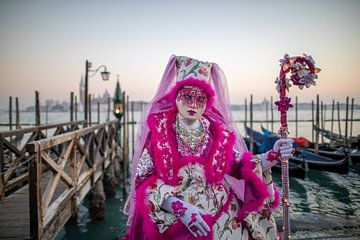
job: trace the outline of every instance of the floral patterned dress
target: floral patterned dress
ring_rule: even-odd
[[[243,172],[241,177],[237,176],[236,172],[243,171],[238,169],[244,169],[245,160],[242,155],[233,148],[231,148],[232,156],[233,160],[225,172],[217,181],[209,181],[209,167],[208,163],[210,154],[205,151],[201,151],[200,154],[205,156],[203,161],[193,161],[192,156],[184,159],[190,159],[188,163],[181,164],[174,173],[178,180],[174,182],[170,182],[159,174],[159,161],[156,159],[159,155],[153,145],[161,146],[161,140],[151,141],[144,149],[143,153],[139,161],[136,181],[140,184],[152,175],[155,180],[145,188],[144,202],[150,222],[154,224],[161,237],[166,235],[166,239],[173,239],[172,236],[167,235],[171,228],[182,224],[178,218],[173,214],[162,209],[161,206],[164,200],[170,196],[174,196],[195,206],[203,210],[208,216],[208,224],[212,230],[209,236],[200,239],[217,239],[221,240],[242,239],[279,239],[274,218],[271,213],[276,201],[276,191],[273,185],[270,170],[262,171],[260,156],[256,155],[248,160],[248,166],[251,166],[248,173]],[[205,131],[209,135],[205,144],[207,148],[211,149],[216,148],[211,126],[211,122],[203,118]],[[256,192],[260,182],[266,193],[259,205],[251,205],[258,200],[250,199],[247,195],[253,188],[253,199],[257,196]],[[231,181],[234,177],[246,179],[245,190],[241,194],[236,190]],[[156,128],[163,134],[167,131],[176,131],[175,125],[168,125],[167,130],[161,129],[157,123]],[[230,139],[224,138],[223,144],[230,143]],[[175,134],[172,138],[166,135],[168,142],[175,138]],[[250,201],[255,200],[250,204],[245,204]],[[163,146],[172,145],[168,143]],[[221,152],[221,149],[214,152]],[[173,142],[177,145],[177,140]],[[246,212],[244,209],[250,209]]]

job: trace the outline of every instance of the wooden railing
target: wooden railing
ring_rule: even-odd
[[[21,129],[0,132],[0,201],[7,195],[12,192],[17,188],[21,187],[24,183],[28,181],[28,175],[29,155],[26,149],[26,144],[35,140],[43,139],[47,137],[47,132],[53,132],[52,136],[58,135],[76,130],[85,123],[83,121],[77,121],[73,122],[68,122],[56,124],[46,125]],[[61,146],[58,148],[51,148],[51,154],[55,154],[59,155],[59,151],[61,151]]]
[[[53,137],[29,143],[27,149],[30,154],[29,194],[30,198],[30,237],[33,239],[53,239],[71,216],[76,214],[78,205],[99,179],[101,179],[107,167],[118,161],[116,136],[117,130],[117,121],[110,121],[101,124]],[[64,146],[59,156],[49,154],[51,149],[60,145]]]

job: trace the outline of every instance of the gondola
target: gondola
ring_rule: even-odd
[[[254,154],[260,154],[265,152],[271,149],[276,140],[281,139],[277,136],[273,135],[269,136],[265,136],[262,134],[258,132],[253,130],[254,142],[254,148],[253,150]],[[289,175],[292,177],[303,179],[305,178],[305,168],[304,163],[300,163],[289,162]],[[271,168],[273,172],[281,173],[281,163],[279,163]],[[248,147],[250,142],[249,138],[245,138],[245,141]],[[247,127],[246,130],[248,135],[250,135],[251,131],[251,129]]]
[[[344,147],[334,148],[327,146],[329,145],[325,145],[323,146],[319,146],[318,154],[322,156],[328,157],[334,159],[340,159],[346,157],[350,158],[353,164],[357,164],[360,163],[360,150],[357,148],[348,148]],[[312,148],[303,148],[301,149],[306,150],[314,153],[316,151]]]
[[[348,147],[350,148],[342,147],[332,147],[328,144],[322,144],[318,146],[320,147],[319,148],[318,155],[328,157],[336,160],[339,159],[345,158],[346,156],[350,158],[353,164],[357,164],[360,163],[360,151],[359,147]],[[304,138],[300,137],[298,138],[293,138],[296,144],[298,150],[307,150],[311,152],[314,152],[314,143]],[[276,134],[261,126],[262,131],[265,136],[276,136]],[[332,134],[334,135],[339,136],[341,135]]]
[[[259,153],[263,153],[267,151],[271,150],[274,144],[280,137],[271,135],[272,136],[266,136],[258,131],[252,130],[254,139],[254,142],[258,143],[257,144],[257,151],[258,149]],[[246,127],[246,132],[249,137],[251,133],[251,129],[248,127]]]
[[[341,144],[345,143],[345,136],[335,133],[334,133],[330,131],[325,129],[319,128],[318,127],[314,125],[314,129],[315,131],[319,131],[320,134],[330,140],[334,142],[339,142],[337,143]],[[352,146],[356,146],[358,143],[358,137],[348,137],[346,142]]]
[[[289,176],[298,178],[303,179],[305,178],[305,167],[302,165],[304,164],[297,164],[293,162],[289,161]],[[272,167],[272,171],[274,172],[281,173],[281,163],[279,163]]]
[[[347,156],[341,155],[331,155],[325,156],[326,152],[322,155],[316,154],[312,152],[305,150],[299,150],[301,151],[296,151],[296,152],[293,157],[290,158],[290,161],[296,163],[300,164],[301,163],[305,160],[306,163],[309,169],[319,170],[339,173],[342,174],[347,174],[349,170],[349,159]]]
[[[305,148],[312,147],[312,148],[314,147],[314,143],[313,143],[309,140],[303,137],[298,137],[296,138],[292,138],[294,141],[297,147],[307,147]],[[261,125],[261,129],[263,133],[263,135],[268,136],[278,137],[280,136],[273,132],[272,132],[265,128]]]
[[[303,150],[299,150],[295,152],[294,157],[291,157],[289,161],[298,165],[303,163],[304,159],[309,169],[320,170],[334,172],[342,174],[347,174],[349,170],[349,156],[342,154],[330,154],[326,152],[321,154],[316,154],[309,151]],[[271,149],[274,143],[279,137],[271,135],[272,136],[267,137],[262,134],[258,132],[253,130],[254,142],[256,142],[258,150],[263,150],[259,152],[261,153],[265,152]],[[251,130],[247,126],[246,130],[249,136]]]

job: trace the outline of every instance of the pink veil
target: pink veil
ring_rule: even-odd
[[[155,96],[147,106],[145,111],[142,114],[137,135],[134,154],[131,165],[131,187],[130,194],[125,204],[123,212],[128,215],[129,215],[127,224],[130,225],[133,218],[135,202],[135,176],[139,158],[140,158],[146,143],[147,137],[150,130],[146,123],[147,118],[150,114],[164,111],[173,107],[173,103],[168,101],[166,97],[176,82],[177,67],[176,66],[176,56],[172,55],[169,60],[158,88]],[[211,72],[210,84],[215,92],[214,103],[212,108],[207,111],[214,119],[223,122],[227,129],[236,133],[237,136],[235,146],[240,153],[247,151],[247,148],[244,140],[237,128],[230,109],[230,104],[226,78],[220,67],[216,63],[212,63]]]

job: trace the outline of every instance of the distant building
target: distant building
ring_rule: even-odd
[[[92,109],[96,109],[97,103],[98,101],[100,104],[101,105],[107,105],[108,103],[108,99],[112,97],[111,96],[107,90],[105,89],[104,93],[101,95],[99,94],[96,98],[94,94],[91,97],[91,101]],[[81,76],[81,80],[79,86],[80,105],[84,106],[85,100],[85,81],[83,77],[84,76]],[[101,109],[104,109],[102,106]],[[112,103],[112,99],[110,102]]]
[[[80,101],[81,105],[84,105],[85,99],[84,100],[85,94],[85,82],[83,78],[83,76],[81,76],[81,79],[79,87],[79,91]]]

